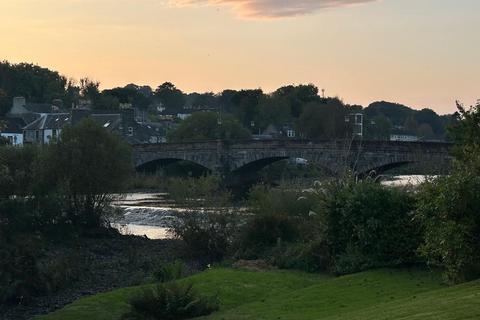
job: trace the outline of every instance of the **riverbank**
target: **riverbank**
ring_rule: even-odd
[[[56,261],[62,261],[59,267],[63,273],[67,273],[72,280],[65,288],[47,296],[36,297],[24,305],[8,306],[0,306],[0,320],[15,320],[30,319],[34,316],[52,312],[82,297],[113,290],[118,288],[141,284],[151,281],[151,276],[158,264],[164,261],[172,261],[179,258],[186,262],[187,272],[192,273],[198,270],[198,263],[186,260],[181,254],[183,246],[181,241],[171,239],[153,240],[138,236],[125,236],[112,232],[100,237],[85,237],[63,241],[49,242],[42,253],[42,261],[48,262],[50,257],[55,257]]]

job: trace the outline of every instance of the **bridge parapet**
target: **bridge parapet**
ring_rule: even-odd
[[[423,162],[433,164],[448,164],[452,159],[450,152],[453,145],[448,143],[428,142],[405,142],[371,141],[333,140],[324,141],[302,140],[252,140],[250,141],[212,141],[138,145],[134,146],[134,163],[137,168],[156,161],[169,160],[184,160],[196,163],[215,172],[226,173],[244,168],[257,169],[276,161],[288,158],[302,158],[325,167],[334,172],[338,172],[348,167],[358,172],[366,172],[374,169],[381,168],[413,162]]]

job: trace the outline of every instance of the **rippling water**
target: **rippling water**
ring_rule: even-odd
[[[151,239],[161,239],[168,238],[172,236],[169,232],[172,220],[175,219],[175,214],[185,209],[174,207],[172,202],[166,198],[166,194],[160,193],[135,193],[125,195],[119,200],[114,203],[115,206],[121,209],[123,213],[121,217],[117,218],[112,224],[115,228],[119,229],[122,234],[128,234],[145,236]]]

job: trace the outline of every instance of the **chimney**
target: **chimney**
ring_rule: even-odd
[[[13,100],[12,107],[10,111],[10,113],[14,115],[16,114],[18,115],[28,113],[28,111],[26,108],[26,98],[24,97],[18,96],[20,97],[14,97]]]

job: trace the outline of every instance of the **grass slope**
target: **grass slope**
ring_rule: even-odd
[[[244,303],[250,303],[270,295],[280,295],[306,287],[330,278],[327,276],[308,274],[298,272],[279,271],[271,272],[254,272],[230,269],[215,269],[206,271],[183,280],[182,282],[193,282],[196,288],[202,293],[219,296],[222,310],[230,309]],[[128,310],[128,299],[141,292],[146,286],[125,288],[80,299],[60,310],[51,314],[36,318],[44,320],[75,320],[79,319],[98,320],[107,320],[120,319],[120,316]]]
[[[246,319],[324,319],[331,320],[350,319],[354,320],[391,319],[413,320],[420,319],[432,320],[441,319],[457,320],[464,319],[480,319],[480,281],[452,287],[443,287],[438,275],[422,271],[404,270],[376,270],[335,278],[288,271],[256,272],[230,269],[213,269],[182,281],[193,281],[199,291],[209,294],[218,294],[221,301],[221,311],[203,319],[223,319],[227,320]],[[127,302],[130,297],[140,291],[142,287],[122,289],[81,299],[59,311],[39,318],[43,320],[118,319],[128,308]]]

